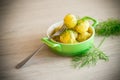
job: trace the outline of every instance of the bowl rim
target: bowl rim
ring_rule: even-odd
[[[88,41],[93,37],[94,37],[95,33],[95,31],[94,27],[90,26],[90,28],[91,28],[93,33],[92,34],[87,40],[77,43],[70,44],[66,43],[61,43],[56,41],[52,39],[51,40],[49,33],[50,35],[50,31],[54,30],[54,28],[56,28],[58,26],[63,24],[63,21],[59,21],[55,23],[50,26],[47,30],[47,37],[53,42],[58,43],[56,44],[69,45],[75,45],[84,43]],[[51,29],[53,30],[50,30]]]

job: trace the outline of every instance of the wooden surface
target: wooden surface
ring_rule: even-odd
[[[82,17],[87,15],[97,19],[100,21],[105,20],[108,18],[112,17],[116,18],[120,18],[120,16],[119,1],[115,0],[4,0],[1,2],[0,11],[0,80],[120,80],[120,37],[111,37],[106,40],[102,46],[101,49],[109,56],[110,60],[109,62],[99,61],[97,65],[92,67],[87,67],[80,69],[74,69],[71,65],[71,58],[67,57],[63,57],[56,55],[46,46],[30,61],[22,68],[20,69],[15,69],[16,64],[18,63],[25,58],[39,47],[41,43],[40,39],[44,36],[45,36],[46,31],[50,25],[58,21],[62,20],[64,16],[68,13],[72,13],[76,15],[78,15]],[[97,45],[102,38],[100,37],[95,37],[95,44]]]

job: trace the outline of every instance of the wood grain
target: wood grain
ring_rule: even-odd
[[[110,58],[109,62],[100,61],[96,66],[91,67],[87,67],[80,69],[75,69],[71,66],[70,57],[65,57],[59,56],[55,54],[46,46],[35,56],[22,68],[20,69],[15,69],[16,64],[17,64],[26,57],[37,49],[41,43],[40,39],[44,36],[46,36],[46,31],[50,25],[58,21],[62,20],[64,16],[68,13],[72,13],[78,15],[82,17],[87,15],[95,18],[101,21],[111,17],[120,18],[120,13],[119,4],[118,6],[119,1],[113,0],[4,0],[1,2],[2,4],[0,7],[0,28],[1,26],[0,33],[0,80],[120,80],[119,73],[120,75],[120,50],[120,37],[111,37],[107,39],[104,43],[101,48]],[[95,37],[95,45],[97,45],[102,38],[103,37]]]

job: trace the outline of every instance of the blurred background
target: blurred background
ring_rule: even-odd
[[[119,70],[120,65],[118,64],[120,60],[119,61],[120,55],[117,53],[119,53],[120,45],[120,38],[111,39],[110,37],[103,47],[103,50],[108,53],[108,55],[111,57],[111,61],[107,63],[101,63],[96,66],[96,67],[81,69],[83,70],[77,70],[70,67],[70,58],[66,58],[55,55],[49,50],[47,46],[42,50],[42,54],[38,54],[32,61],[27,64],[25,68],[18,70],[14,68],[16,64],[31,53],[38,48],[41,43],[40,39],[44,36],[46,36],[46,32],[48,28],[51,25],[56,22],[62,20],[66,14],[71,13],[77,15],[81,16],[79,17],[88,16],[92,17],[100,21],[106,20],[109,18],[120,18],[120,1],[118,0],[0,0],[0,80],[76,80],[74,79],[81,80],[79,79],[88,80],[120,80],[119,74],[120,72],[120,68]],[[98,40],[99,42],[99,38],[95,39]],[[111,43],[114,42],[116,43]],[[97,45],[97,41],[96,42]]]

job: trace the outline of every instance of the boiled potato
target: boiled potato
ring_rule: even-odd
[[[88,31],[88,29],[90,25],[88,21],[80,20],[79,19],[78,23],[77,27],[76,25],[74,29],[79,33],[86,33],[84,32]]]
[[[77,34],[75,31],[71,30],[65,30],[64,32],[60,34],[60,42],[65,43],[76,43],[77,41],[76,42]]]
[[[89,27],[88,30],[88,32],[92,34],[93,32],[91,27]]]
[[[55,41],[63,43],[68,44],[78,43],[86,40],[89,38],[90,38],[90,37],[93,33],[92,28],[91,28],[89,23],[88,20],[86,20],[82,18],[83,19],[78,19],[75,15],[71,14],[67,14],[64,18],[64,21],[63,26],[64,24],[66,28],[65,29],[65,30],[58,35],[53,37],[53,38]],[[52,35],[60,30],[60,29],[62,25],[59,26],[53,30],[52,34],[50,35]]]
[[[78,34],[77,39],[79,42],[86,40],[91,36],[91,33],[85,32],[81,34]]]
[[[77,19],[76,16],[75,16],[72,14],[67,14],[64,18],[64,24],[65,24],[67,28],[74,28],[75,27],[77,23]]]

